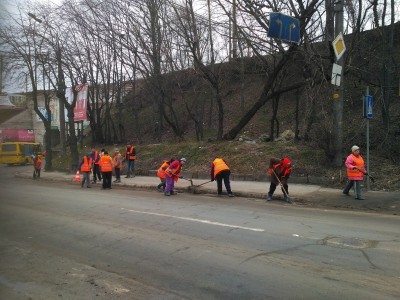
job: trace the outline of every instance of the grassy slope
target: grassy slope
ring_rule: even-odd
[[[194,142],[195,137],[193,122],[187,116],[184,101],[205,101],[204,121],[205,133],[204,141],[216,139],[216,108],[210,110],[210,93],[201,94],[205,84],[193,79],[187,80],[190,76],[183,76],[186,89],[182,97],[182,90],[173,90],[174,98],[173,105],[177,112],[185,133],[184,141],[179,143],[168,126],[164,130],[160,144],[155,144],[154,127],[156,119],[150,91],[143,89],[139,90],[135,101],[127,102],[128,112],[124,117],[127,137],[138,147],[137,170],[144,173],[158,168],[162,161],[172,158],[186,157],[189,161],[185,168],[190,173],[208,174],[211,161],[217,156],[225,158],[232,169],[233,174],[246,174],[255,179],[259,179],[266,175],[266,170],[270,157],[289,155],[294,162],[293,176],[310,176],[322,178],[326,185],[338,187],[344,184],[345,168],[332,167],[331,161],[326,157],[323,149],[329,139],[332,123],[332,110],[331,87],[319,88],[314,91],[300,94],[299,128],[301,137],[305,134],[312,108],[315,112],[315,120],[309,131],[310,137],[309,142],[260,142],[259,135],[269,132],[272,105],[271,101],[261,108],[241,133],[256,143],[234,141],[224,142]],[[371,173],[377,180],[373,188],[380,189],[400,189],[400,167],[382,156],[382,136],[380,127],[379,105],[378,101],[374,118],[370,121],[371,135],[371,158],[370,165]],[[343,146],[345,150],[356,144],[360,146],[365,158],[365,121],[362,117],[361,111],[362,103],[360,99],[361,90],[347,90],[344,106],[344,137]],[[221,91],[225,109],[224,128],[225,132],[235,125],[242,115],[241,102],[241,91],[242,83],[236,68],[225,72]],[[295,122],[296,92],[284,94],[280,100],[278,115],[281,133],[286,130],[295,130]],[[257,74],[248,72],[244,79],[244,110],[248,110],[260,95],[265,78],[261,72]],[[110,153],[115,146],[124,149],[123,145],[101,145],[99,149],[105,147]],[[66,160],[56,162],[55,166],[63,169],[66,164]],[[131,114],[131,109],[137,108],[139,120],[135,120],[135,114]],[[395,108],[393,118],[398,117],[400,109]],[[137,134],[141,135],[142,144],[137,144]],[[211,111],[212,125],[207,125]],[[172,78],[171,83],[178,78]],[[84,148],[82,154],[88,151]]]

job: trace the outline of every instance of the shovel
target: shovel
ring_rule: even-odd
[[[373,184],[375,182],[375,178],[370,175],[370,174],[366,172],[364,174],[364,172],[361,168],[357,167],[356,168],[362,172],[366,177],[367,175]]]
[[[372,183],[375,183],[375,178],[370,175],[371,174],[365,173],[363,174],[366,176],[368,176]]]
[[[195,187],[199,187],[213,181],[210,180],[208,181],[207,181],[198,185],[194,186]]]
[[[284,187],[279,178],[275,172],[276,171],[272,170],[281,187],[285,195],[288,200],[288,203],[292,204],[293,203],[290,199],[287,193],[287,192]]]
[[[210,180],[205,182],[204,182],[198,185],[193,185],[192,183],[191,190],[194,195],[195,193],[196,195],[196,192],[197,188],[210,182],[212,181]]]
[[[192,179],[188,179],[183,177],[180,179],[182,179],[186,180],[190,182],[192,188],[194,186],[193,183]]]

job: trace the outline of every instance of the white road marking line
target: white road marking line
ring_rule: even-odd
[[[262,232],[266,231],[264,229],[247,227],[222,223],[218,222],[214,222],[209,220],[198,219],[185,217],[181,217],[177,216],[164,214],[149,212],[133,210],[128,209],[127,211],[137,213],[151,215],[165,217],[173,218],[183,220],[202,223],[212,225],[227,227],[239,229],[248,230],[258,232]],[[120,208],[124,210],[126,208]]]

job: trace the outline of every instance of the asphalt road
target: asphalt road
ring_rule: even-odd
[[[103,191],[97,186],[89,189],[67,184],[13,178],[12,173],[22,167],[8,167],[0,166],[0,298],[5,299],[240,299],[398,299],[400,295],[400,218],[396,216],[292,207],[277,205],[265,205],[264,201],[240,198],[220,198],[185,194],[168,197],[158,193],[115,188]]]

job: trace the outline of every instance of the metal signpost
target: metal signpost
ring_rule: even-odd
[[[366,156],[367,162],[366,161],[367,167],[367,173],[369,174],[370,170],[369,157],[369,143],[370,145],[369,136],[369,120],[372,119],[373,115],[373,96],[369,96],[369,86],[368,88],[367,86],[365,95],[363,98],[363,117],[366,118],[366,126],[367,150],[367,158]],[[370,180],[368,176],[367,177],[367,190],[370,190]]]
[[[268,37],[280,39],[289,42],[293,42],[298,44],[300,41],[300,23],[298,19],[285,15],[281,13],[270,13],[269,27],[267,35]]]

